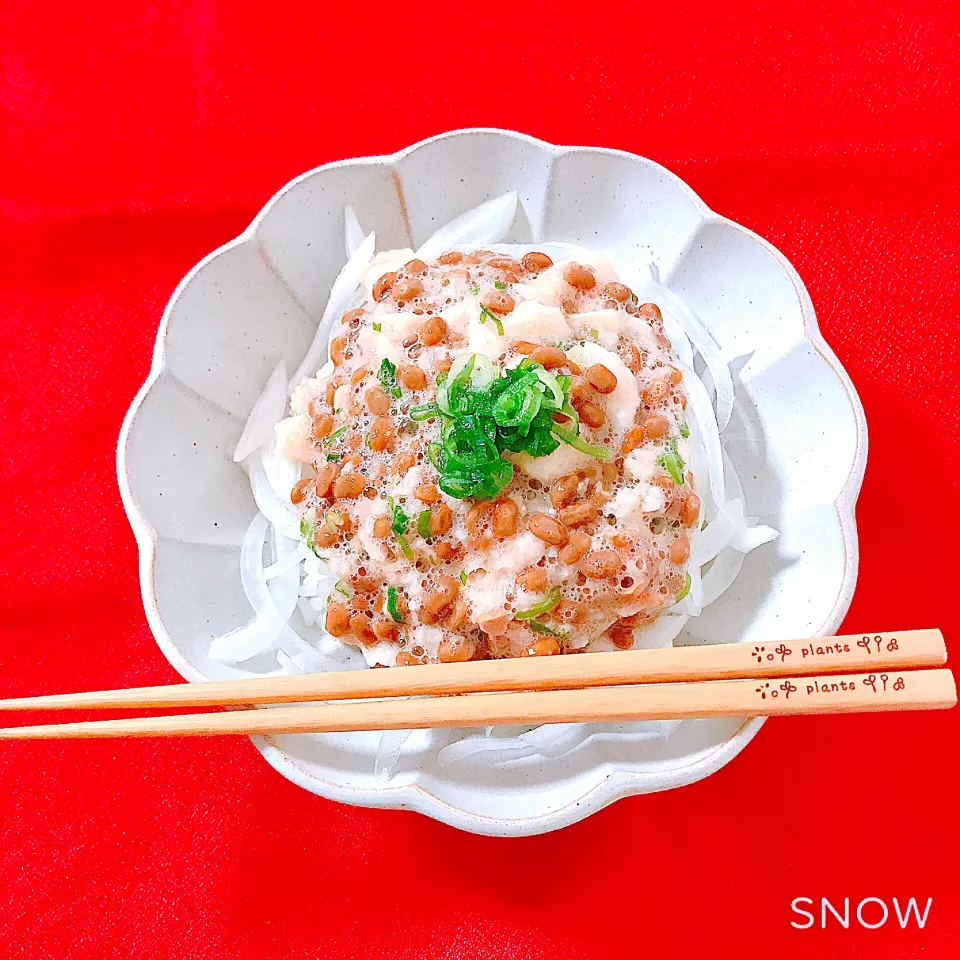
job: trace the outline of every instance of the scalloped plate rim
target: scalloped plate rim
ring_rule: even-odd
[[[774,257],[790,279],[801,308],[805,337],[839,380],[853,412],[856,432],[856,449],[847,478],[833,504],[844,545],[844,576],[832,611],[815,635],[832,634],[839,626],[852,600],[859,564],[855,506],[865,472],[868,441],[865,413],[849,375],[821,334],[811,298],[795,268],[776,247],[747,228],[711,210],[693,188],[667,168],[649,159],[623,150],[591,146],[559,146],[520,132],[488,127],[454,129],[417,142],[393,154],[343,159],[320,165],[290,180],[269,199],[244,231],[200,260],[180,281],[166,305],[158,329],[149,373],[126,413],[118,438],[117,470],[121,499],[138,546],[140,589],[147,621],[162,653],[181,676],[192,683],[209,680],[184,658],[165,630],[159,612],[155,580],[157,536],[139,506],[132,490],[127,452],[128,442],[140,408],[149,392],[165,371],[166,334],[172,310],[188,285],[212,260],[247,242],[257,243],[257,228],[284,195],[324,170],[342,167],[393,164],[422,147],[442,140],[473,134],[489,134],[535,145],[556,157],[576,152],[619,156],[650,167],[680,185],[694,203],[703,220],[725,224],[762,245]],[[500,836],[524,836],[548,832],[572,824],[625,797],[688,785],[714,773],[739,754],[758,732],[765,718],[747,718],[738,730],[725,741],[689,763],[658,774],[658,786],[648,789],[643,782],[650,774],[624,768],[623,764],[607,761],[597,766],[606,772],[584,795],[542,814],[519,818],[487,817],[455,807],[417,783],[390,786],[388,780],[383,789],[355,788],[319,777],[281,749],[268,737],[250,737],[270,765],[285,777],[313,793],[341,802],[369,807],[413,810],[455,827],[476,833]]]

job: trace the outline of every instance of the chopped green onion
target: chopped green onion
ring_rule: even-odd
[[[436,405],[424,404],[414,407],[410,415],[412,420],[440,418],[440,437],[426,448],[428,457],[439,474],[439,488],[448,495],[460,499],[488,499],[496,496],[514,479],[513,465],[503,454],[524,452],[532,457],[548,456],[565,441],[600,459],[608,459],[609,452],[579,439],[579,417],[568,400],[573,377],[546,372],[542,365],[525,358],[517,366],[500,370],[485,355],[465,354],[455,361],[445,382],[437,388]],[[552,418],[559,411],[571,420],[573,431],[558,426]],[[481,319],[496,318],[485,310]]]
[[[417,518],[417,528],[420,535],[424,538],[430,537],[430,525],[431,511],[427,509],[421,511]]]
[[[533,619],[549,612],[559,603],[562,597],[561,588],[556,585],[552,590],[539,601],[530,608],[524,611],[516,612],[515,619],[523,621]]]
[[[335,586],[335,590],[348,598],[352,598],[354,591],[344,580],[338,580]]]
[[[537,381],[535,377],[532,383],[530,380],[519,380],[501,394],[493,406],[493,418],[501,427],[528,427],[539,412],[544,400],[542,391],[536,388]]]
[[[508,289],[508,284],[499,280],[494,283],[495,288],[499,290],[504,290]]]
[[[396,538],[404,557],[409,561],[414,561],[414,553],[407,540],[405,535],[410,519],[399,505],[395,503],[392,497],[388,497],[387,502],[390,510],[391,524],[391,529]]]
[[[667,443],[665,451],[657,460],[657,464],[666,471],[677,485],[682,485],[684,481],[684,476],[685,462],[677,451],[677,438],[673,438]]]
[[[441,490],[449,495],[458,499],[474,498],[479,499],[491,499],[497,496],[513,479],[513,465],[508,461],[498,458],[490,469],[458,470],[441,473],[439,484]]]
[[[393,497],[387,497],[387,503],[389,508],[391,521],[391,530],[398,537],[404,535],[409,524],[409,518],[398,504],[394,501]]]
[[[575,433],[579,431],[579,426],[580,420],[579,415],[568,399],[567,399],[563,407],[558,412],[562,415],[569,418],[576,426]]]
[[[386,604],[387,610],[394,621],[399,623],[403,621],[403,617],[398,608],[397,601],[398,595],[396,587],[390,586],[387,590],[387,599]]]
[[[485,390],[493,384],[501,376],[498,368],[489,358],[482,354],[473,354],[473,369],[469,378],[469,385],[471,390]]]
[[[378,378],[385,392],[398,400],[401,396],[401,389],[398,384],[396,376],[396,365],[387,358],[383,358],[378,373]]]
[[[536,373],[539,380],[550,392],[552,396],[552,402],[546,405],[558,410],[563,407],[565,400],[564,392],[559,383],[557,378],[542,367],[537,367]]]
[[[546,625],[536,621],[531,621],[526,624],[530,630],[536,633],[548,635],[560,639],[565,639],[567,636],[567,632],[562,630],[556,630],[551,628]]]
[[[437,374],[436,381],[436,385],[442,385],[447,380],[448,376],[447,372],[443,371]]]
[[[559,439],[581,452],[600,460],[605,461],[609,460],[611,455],[609,450],[605,448],[592,445],[583,440],[573,432],[554,423],[552,429],[552,433]]]
[[[685,582],[682,589],[676,598],[676,602],[678,603],[688,595],[691,585],[691,577],[688,571],[685,576]]]
[[[416,422],[427,420],[436,417],[439,413],[438,405],[434,402],[430,402],[413,406],[410,410],[409,415],[411,419]]]
[[[459,575],[460,582],[464,585],[466,585],[468,581],[467,575],[465,571],[461,571]]]
[[[479,287],[476,285],[471,285],[470,289],[470,293],[476,297],[479,293]]]
[[[342,458],[342,454],[332,453],[328,453],[326,457],[328,462],[339,462]]]
[[[591,328],[589,332],[591,337],[595,339],[599,338],[599,330],[595,328]]]
[[[378,322],[373,322],[372,325],[373,330],[378,333],[382,331],[382,324]]]
[[[336,430],[322,441],[322,446],[328,446],[337,440],[340,436],[346,432],[348,426],[344,425]]]
[[[680,427],[680,433],[682,437],[686,439],[690,437],[690,430],[687,424],[683,423]]]
[[[449,391],[460,391],[465,389],[471,378],[479,354],[472,354],[463,364],[450,382]]]
[[[315,524],[312,524],[305,519],[300,520],[300,532],[304,539],[307,546],[311,551],[316,552],[315,539],[315,535],[316,531]]]
[[[488,319],[493,322],[497,329],[499,336],[504,336],[504,331],[503,324],[499,318],[484,306],[481,306],[480,315],[480,322],[485,324]]]

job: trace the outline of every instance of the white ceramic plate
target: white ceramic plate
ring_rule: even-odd
[[[332,281],[343,264],[343,209],[352,204],[364,229],[377,231],[378,249],[419,245],[436,227],[482,201],[516,189],[522,204],[508,241],[559,240],[578,243],[617,258],[634,257],[657,263],[663,281],[684,298],[711,330],[736,372],[737,406],[724,445],[740,472],[749,512],[780,531],[780,539],[749,554],[736,584],[681,634],[680,642],[762,642],[830,634],[836,630],[851,601],[858,566],[854,508],[866,460],[866,427],[862,408],[848,377],[819,332],[810,298],[795,271],[779,252],[755,234],[712,212],[680,179],[650,160],[609,149],[556,147],[523,135],[497,130],[464,130],[429,139],[397,154],[328,164],[301,176],[279,191],[242,235],[201,261],[181,283],[163,314],[150,376],[131,406],[120,437],[118,470],[123,501],[139,544],[142,593],[148,619],[163,653],[186,679],[194,681],[243,675],[206,657],[209,639],[245,623],[251,614],[237,573],[240,541],[256,510],[245,471],[231,459],[248,412],[278,360],[295,370],[312,338]],[[501,768],[439,767],[435,757],[446,736],[425,730],[410,738],[391,780],[374,776],[375,734],[254,738],[266,758],[283,775],[317,794],[358,805],[415,809],[463,829],[498,835],[536,834],[573,823],[619,798],[689,784],[721,768],[752,739],[761,719],[682,721],[669,737],[617,744],[599,732],[563,758],[522,760]]]

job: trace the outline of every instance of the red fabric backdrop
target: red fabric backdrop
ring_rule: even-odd
[[[938,625],[960,643],[956,598],[960,419],[958,415],[960,75],[957,5],[944,2],[734,4],[403,4],[381,13],[358,4],[22,3],[0,6],[3,90],[0,147],[0,683],[2,695],[175,681],[146,628],[138,594],[135,547],[116,492],[113,452],[122,416],[146,373],[161,310],[181,276],[201,256],[238,233],[286,179],[328,160],[393,150],[446,129],[477,124],[515,128],[555,142],[599,144],[643,153],[677,171],[716,209],[766,236],[792,260],[809,287],[824,331],[860,389],[871,428],[870,460],[860,505],[861,581],[845,627],[851,631]],[[957,714],[771,721],[741,757],[711,779],[672,793],[630,799],[555,835],[512,841],[467,836],[411,813],[354,809],[318,799],[279,778],[246,741],[5,744],[0,752],[0,957],[508,958],[518,960],[716,956],[951,957],[960,938]],[[926,930],[792,930],[792,898],[934,897]]]

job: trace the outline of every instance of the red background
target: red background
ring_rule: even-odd
[[[327,160],[391,151],[444,129],[483,124],[518,129],[558,143],[600,144],[646,154],[682,175],[713,208],[770,238],[806,279],[825,333],[859,388],[871,428],[870,461],[858,512],[862,547],[861,581],[845,627],[850,631],[938,625],[957,643],[958,418],[960,74],[955,3],[664,5],[616,3],[400,4],[381,14],[361,4],[144,3],[24,4],[9,0],[0,9],[3,82],[0,148],[0,460],[0,696],[177,680],[155,646],[140,609],[133,538],[120,507],[113,456],[122,415],[146,374],[160,312],[182,274],[203,255],[240,231],[288,178]],[[670,793],[627,800],[559,834],[513,841],[468,836],[412,813],[350,809],[304,793],[271,771],[247,741],[5,744],[0,752],[0,957],[495,958],[518,960],[716,956],[952,957],[960,937],[957,713],[771,721],[741,757],[707,781]],[[926,930],[795,931],[792,898],[934,897]]]

